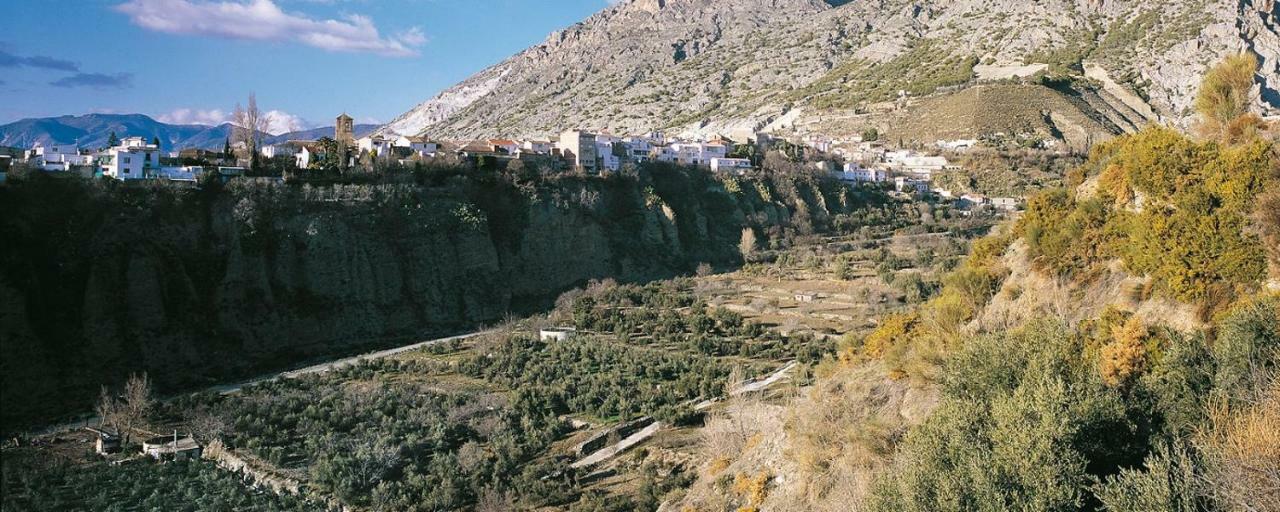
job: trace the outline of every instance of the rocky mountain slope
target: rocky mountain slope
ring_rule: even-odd
[[[119,137],[140,136],[149,139],[158,138],[163,148],[167,150],[194,148],[221,150],[233,133],[233,125],[226,123],[217,126],[199,125],[179,125],[164,123],[142,114],[88,114],[84,115],[25,119],[0,126],[0,146],[29,148],[37,144],[62,143],[79,143],[82,148],[96,148],[106,146],[111,132]],[[264,134],[264,143],[271,144],[291,140],[315,139],[321,136],[332,136],[335,129],[331,126],[276,135]],[[357,137],[375,130],[376,125],[356,125],[355,130]]]
[[[1093,95],[1100,101],[1080,102],[1052,112],[1060,116],[1088,116],[1112,132],[1150,121],[1186,122],[1201,71],[1224,55],[1249,49],[1261,56],[1259,108],[1280,108],[1280,43],[1275,0],[1187,0],[1167,3],[1144,0],[1053,0],[1029,3],[1009,0],[910,1],[732,0],[628,0],[618,3],[443,92],[384,126],[382,131],[452,138],[487,136],[545,136],[573,126],[632,133],[661,129],[677,132],[743,134],[762,129],[804,131],[827,122],[827,130],[857,131],[864,127],[889,124],[880,113],[902,110],[901,92],[912,98],[946,94],[981,81],[995,81],[1040,72],[1075,76],[1078,80],[1056,88],[1065,100]],[[1009,127],[997,123],[968,129],[996,132]],[[986,98],[998,110],[1002,97]]]

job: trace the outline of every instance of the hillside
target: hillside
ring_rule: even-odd
[[[113,131],[118,137],[139,136],[149,139],[159,138],[162,148],[169,150],[195,148],[220,150],[233,133],[233,125],[225,123],[218,126],[196,125],[177,125],[160,122],[148,116],[140,114],[88,114],[84,115],[25,119],[0,126],[0,146],[30,148],[36,144],[63,143],[78,143],[83,148],[94,148],[105,147]],[[291,140],[305,140],[333,135],[333,127],[325,127],[276,135],[264,134],[264,143],[271,144]],[[355,130],[358,137],[375,130],[376,125],[356,125]]]
[[[934,511],[1000,510],[1012,507],[1066,511],[1125,510],[1276,510],[1280,505],[1280,377],[1280,159],[1279,134],[1248,113],[1241,94],[1205,95],[1198,104],[1202,118],[1197,139],[1167,127],[1149,127],[1096,145],[1085,162],[1068,175],[1066,186],[1033,196],[1022,215],[971,246],[968,254],[919,305],[883,315],[869,333],[850,332],[841,341],[838,358],[815,367],[816,383],[795,396],[751,398],[708,420],[707,452],[699,480],[673,504],[675,509]],[[1248,90],[1255,61],[1246,55],[1227,59],[1204,80],[1207,86]]]
[[[574,126],[630,133],[661,129],[673,132],[743,134],[764,128],[780,132],[833,119],[826,128],[853,132],[867,126],[890,126],[893,116],[848,117],[896,109],[892,102],[902,90],[914,98],[969,85],[981,78],[997,79],[1018,74],[1011,66],[1041,62],[1050,74],[1075,75],[1064,96],[1069,103],[1061,116],[1098,118],[1102,127],[1080,126],[1114,132],[1147,123],[1149,115],[1178,124],[1186,121],[1201,71],[1225,54],[1249,49],[1262,57],[1260,107],[1280,108],[1280,47],[1274,3],[1269,0],[1160,2],[1146,0],[1014,2],[1004,0],[840,2],[812,0],[630,0],[618,3],[439,94],[383,127],[383,131],[451,138],[505,135],[538,137]],[[982,101],[993,111],[1000,111],[1008,98],[991,94]],[[966,124],[950,132],[972,136],[983,124]]]

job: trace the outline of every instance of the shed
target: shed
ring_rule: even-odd
[[[145,441],[142,446],[142,453],[158,460],[184,460],[199,459],[202,454],[202,447],[190,436],[179,438],[176,432],[171,436],[164,436],[152,438]]]
[[[540,329],[539,334],[540,340],[545,342],[550,341],[565,341],[567,340],[576,333],[576,328],[570,327],[556,327],[552,328],[548,328]]]

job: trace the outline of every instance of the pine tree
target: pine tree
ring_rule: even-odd
[[[120,144],[120,140],[115,132],[111,131],[109,135],[107,143],[108,147],[114,147]]]
[[[224,159],[228,159],[232,158],[232,150],[228,137],[224,143],[223,155],[222,155]]]

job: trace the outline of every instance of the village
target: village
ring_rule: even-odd
[[[762,167],[764,154],[771,150],[786,152],[814,173],[823,173],[854,186],[881,186],[903,196],[954,200],[961,209],[986,206],[1001,211],[1016,211],[1024,199],[1020,197],[993,197],[937,186],[934,179],[943,171],[965,172],[945,156],[963,153],[985,143],[977,139],[940,140],[928,147],[897,148],[871,133],[839,140],[815,135],[797,138],[783,138],[760,132],[741,142],[718,136],[702,140],[668,136],[661,132],[622,136],[580,129],[570,129],[554,137],[521,140],[500,138],[465,141],[436,141],[426,137],[373,133],[356,138],[352,118],[345,113],[337,117],[333,139],[295,140],[261,146],[251,152],[247,149],[252,141],[227,141],[224,152],[195,148],[164,151],[159,140],[137,136],[113,137],[109,147],[98,150],[63,143],[37,144],[32,148],[0,148],[0,183],[17,163],[41,172],[134,182],[164,181],[193,186],[206,177],[223,181],[253,175],[251,168],[268,163],[294,171],[329,169],[343,171],[413,165],[439,159],[505,165],[513,161],[535,162],[546,168],[595,175],[620,172],[628,166],[657,162],[700,167],[715,173],[741,175]]]

